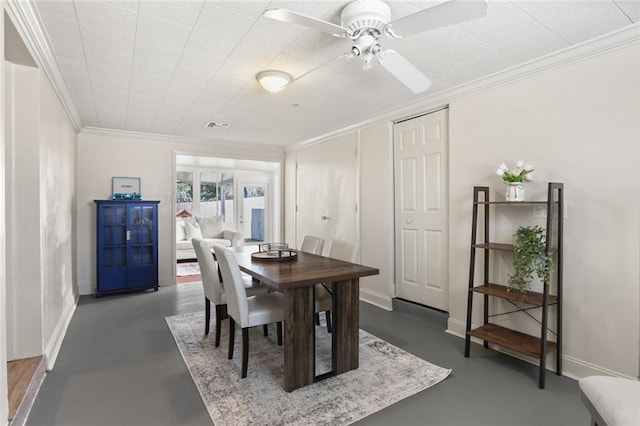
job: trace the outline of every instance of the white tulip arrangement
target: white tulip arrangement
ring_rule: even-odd
[[[525,181],[531,181],[533,178],[533,174],[534,168],[532,164],[526,164],[521,160],[516,163],[516,167],[513,169],[509,169],[507,165],[504,162],[500,164],[496,172],[498,176],[502,177],[503,181],[513,183],[521,183]]]

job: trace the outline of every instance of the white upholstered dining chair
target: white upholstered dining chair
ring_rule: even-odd
[[[324,243],[324,239],[319,237],[311,236],[306,235],[303,239],[300,249],[300,251],[319,255],[323,255],[322,254]]]
[[[208,335],[210,327],[211,301],[215,307],[215,347],[218,347],[220,342],[221,321],[227,318],[227,305],[225,292],[218,271],[217,264],[207,243],[202,239],[194,238],[191,240],[195,251],[201,273],[205,300],[205,335]],[[248,295],[267,293],[267,288],[260,286],[259,283],[254,283],[249,276],[243,276],[243,282]]]
[[[251,327],[276,323],[278,345],[282,345],[282,322],[284,318],[284,296],[280,293],[275,292],[248,296],[243,281],[241,272],[234,254],[230,249],[217,245],[214,248],[225,285],[225,291],[227,299],[227,311],[230,323],[228,359],[233,359],[235,332],[235,322],[239,324],[242,329],[242,356],[241,377],[245,378],[247,374],[249,342],[248,332]]]
[[[331,240],[328,247],[327,256],[328,257],[353,263],[356,259],[357,255],[357,244],[349,241],[337,240]],[[315,288],[315,313],[325,312],[326,323],[328,332],[332,333],[331,312],[332,296],[325,286],[331,283],[326,283],[322,284],[317,284]],[[318,322],[318,317],[316,317],[316,322]]]

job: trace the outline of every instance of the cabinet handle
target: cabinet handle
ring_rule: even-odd
[[[330,218],[327,216],[321,216],[321,219],[323,220],[327,220]]]
[[[406,221],[407,224],[411,224],[412,222],[412,220],[408,219]]]
[[[128,230],[126,232],[126,240],[129,241],[131,236],[131,232],[132,231]]]

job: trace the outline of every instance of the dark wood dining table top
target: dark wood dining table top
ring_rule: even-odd
[[[286,290],[290,288],[305,286],[322,282],[329,282],[342,281],[379,274],[379,269],[299,251],[295,260],[280,261],[252,259],[251,254],[257,251],[257,247],[253,246],[232,247],[241,270],[259,280],[265,285],[279,291]]]

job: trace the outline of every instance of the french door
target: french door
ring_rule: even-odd
[[[270,229],[269,186],[267,183],[261,183],[239,182],[238,213],[238,229],[242,234],[245,239],[245,244],[258,244],[267,241],[271,241]]]

